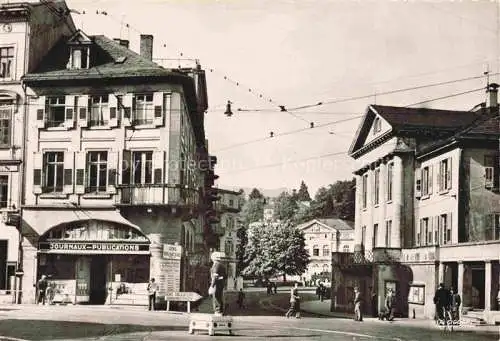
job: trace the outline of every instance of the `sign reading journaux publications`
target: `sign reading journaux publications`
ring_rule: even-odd
[[[145,252],[149,252],[149,244],[129,243],[104,243],[96,242],[92,243],[78,242],[41,242],[39,245],[39,250],[43,252],[56,252],[62,253],[66,252],[97,253],[126,253]]]

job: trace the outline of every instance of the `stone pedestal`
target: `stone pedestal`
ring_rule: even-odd
[[[232,336],[233,322],[233,318],[230,316],[221,316],[210,314],[191,314],[189,321],[189,334],[194,334],[195,330],[202,331],[207,331],[210,336],[212,336],[216,333],[220,331],[227,332]]]

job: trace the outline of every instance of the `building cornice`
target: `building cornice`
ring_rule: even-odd
[[[350,154],[348,155],[352,157],[352,158],[357,159],[368,152],[374,150],[385,142],[389,140],[393,137],[396,136],[393,130],[391,129],[366,145],[363,146]]]

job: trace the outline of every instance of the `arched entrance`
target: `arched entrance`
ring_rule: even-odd
[[[38,261],[37,268],[38,276],[47,275],[50,283],[56,292],[75,304],[100,304],[111,303],[118,293],[119,288],[136,283],[147,283],[149,278],[150,264],[149,240],[138,227],[125,221],[114,221],[98,219],[81,219],[62,223],[52,227],[38,239]]]

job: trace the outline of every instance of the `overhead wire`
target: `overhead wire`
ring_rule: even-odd
[[[267,168],[271,168],[279,166],[284,164],[282,161],[281,163],[277,163],[260,166],[250,168],[227,172],[223,172],[220,174],[229,174],[249,171],[251,170],[255,170]],[[343,154],[347,155],[347,151],[340,152],[330,153],[308,158],[288,161],[291,162],[300,162],[307,161],[313,159],[318,159],[333,156],[343,155]],[[434,101],[440,100],[457,96],[480,90],[484,90],[484,88],[479,88],[481,89],[476,89],[462,93],[457,94],[453,94],[446,96],[441,97],[428,100],[424,102],[427,103]],[[407,107],[412,106],[416,104],[412,104],[404,106]],[[289,132],[290,135],[295,132]],[[419,103],[424,103],[423,101]]]

